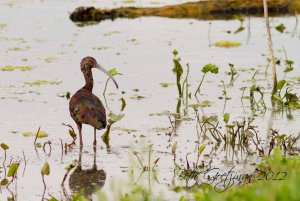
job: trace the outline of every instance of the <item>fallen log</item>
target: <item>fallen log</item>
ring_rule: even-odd
[[[263,16],[263,4],[262,0],[212,0],[210,1],[191,2],[177,5],[172,5],[160,7],[123,7],[111,9],[103,9],[91,7],[80,7],[71,13],[70,18],[74,22],[99,22],[106,19],[127,18],[135,18],[143,16],[155,16],[173,18],[189,18],[206,20],[221,19],[231,19],[235,14]],[[270,15],[294,14],[300,11],[300,0],[269,0],[268,7]]]

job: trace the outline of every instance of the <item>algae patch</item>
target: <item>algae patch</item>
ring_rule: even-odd
[[[37,80],[33,82],[25,82],[26,85],[33,86],[49,85],[58,85],[62,83],[60,80],[60,82],[58,81],[53,81],[41,80]]]
[[[0,71],[13,71],[17,70],[24,71],[29,71],[33,69],[33,67],[31,66],[14,66],[6,65],[8,66],[4,66],[0,68]]]
[[[236,41],[229,41],[223,40],[225,41],[218,41],[214,43],[214,46],[218,47],[227,48],[236,47],[241,46],[241,43]]]

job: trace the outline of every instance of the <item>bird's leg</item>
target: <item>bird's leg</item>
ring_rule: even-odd
[[[82,133],[82,124],[81,123],[77,123],[78,128],[79,132],[80,140],[80,146],[83,146]]]
[[[96,159],[96,155],[97,147],[95,146],[93,147],[94,153],[94,160],[93,169],[96,170],[97,170]]]
[[[96,128],[94,128],[94,143],[93,144],[95,148],[97,143],[96,136]]]

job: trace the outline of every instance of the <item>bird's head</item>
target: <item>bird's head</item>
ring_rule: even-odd
[[[101,65],[97,63],[96,59],[92,58],[94,57],[86,56],[88,57],[84,57],[81,61],[80,65],[81,67],[81,72],[82,70],[83,74],[87,74],[92,68],[96,68],[96,69],[100,70],[110,77],[112,79],[116,86],[117,89],[118,87],[118,85],[116,81],[113,77],[113,76],[108,73]]]

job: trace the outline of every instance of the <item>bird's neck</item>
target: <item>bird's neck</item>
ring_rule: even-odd
[[[84,73],[85,81],[86,83],[84,87],[82,87],[86,89],[91,92],[92,92],[93,88],[93,77],[92,72],[93,71],[89,70],[88,71]]]

